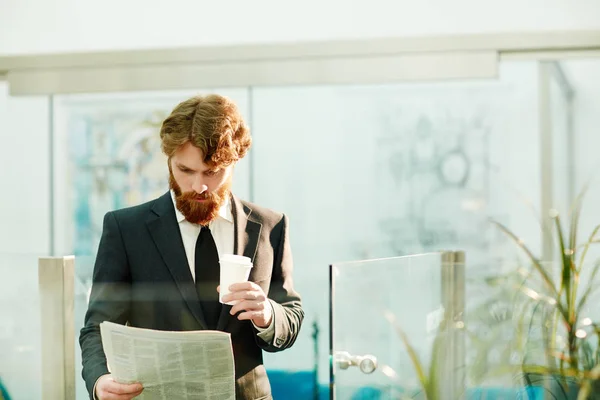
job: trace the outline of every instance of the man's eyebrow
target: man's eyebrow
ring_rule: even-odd
[[[178,162],[176,162],[177,167],[181,169],[192,170],[192,169],[183,164],[182,164]]]

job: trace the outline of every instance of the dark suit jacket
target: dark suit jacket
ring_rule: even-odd
[[[84,327],[80,334],[83,368],[82,374],[91,397],[96,379],[108,372],[99,329],[100,322],[109,321],[148,329],[181,331],[206,329],[206,324],[185,253],[170,193],[168,192],[159,198],[141,205],[107,213],[104,218],[104,225],[93,274],[93,284]],[[262,350],[273,352],[284,350],[296,341],[304,315],[299,295],[294,291],[292,281],[292,257],[288,234],[288,221],[285,215],[247,203],[232,195],[232,204],[235,229],[234,248],[236,254],[248,256],[253,260],[254,266],[249,279],[260,285],[269,298],[273,307],[274,335],[272,342],[268,343],[259,338],[256,330],[250,321],[240,321],[229,313],[231,306],[223,305],[217,329],[231,334],[234,355],[237,399],[271,399],[271,390],[262,359]]]

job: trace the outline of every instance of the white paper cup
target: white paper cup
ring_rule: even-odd
[[[229,286],[235,283],[246,282],[248,279],[253,265],[250,258],[243,256],[227,254],[220,256],[220,285],[219,300],[222,304],[233,305],[237,304],[238,300],[231,301],[227,303],[223,302],[222,298],[230,293]]]

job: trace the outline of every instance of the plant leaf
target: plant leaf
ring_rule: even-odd
[[[444,333],[437,332],[433,342],[431,359],[428,378],[428,387],[427,396],[429,400],[434,400],[440,392],[438,386],[440,377],[439,375],[438,368],[440,363],[444,362],[445,354],[442,353],[450,350],[446,344],[446,337]]]
[[[590,344],[587,340],[583,340],[581,343],[581,353],[582,357],[581,359],[583,362],[583,366],[585,370],[590,370],[594,367],[595,363],[594,356],[594,350]]]
[[[389,311],[384,312],[385,317],[392,326],[402,341],[411,360],[411,362],[416,373],[421,386],[426,395],[428,400],[434,400],[431,396],[428,377],[425,374],[423,366],[414,348],[411,344],[406,334],[396,321],[395,315]]]
[[[596,365],[589,373],[584,375],[586,379],[582,383],[581,387],[578,394],[577,400],[587,400],[592,391],[592,382],[597,380],[600,376],[600,365]]]
[[[571,331],[572,325],[576,322],[574,321],[575,315],[575,305],[572,298],[573,284],[573,268],[571,254],[571,250],[566,248],[562,230],[562,226],[560,221],[560,217],[558,215],[554,217],[557,232],[562,263],[561,264],[561,275],[560,292],[565,294],[566,306],[568,317],[566,320],[569,326],[569,332]]]
[[[573,204],[570,214],[571,214],[570,237],[569,246],[572,251],[573,249],[573,257],[575,257],[575,252],[577,244],[577,238],[579,223],[581,212],[583,200],[588,188],[588,185],[586,184],[577,196]]]
[[[520,240],[516,236],[516,235],[505,226],[499,222],[491,219],[491,222],[496,225],[499,229],[510,237],[526,254],[531,261],[535,269],[541,277],[545,285],[549,290],[551,294],[557,301],[556,306],[566,322],[568,320],[569,316],[567,311],[560,300],[560,293],[553,281],[545,269],[541,264],[540,260],[535,257],[528,247]]]
[[[499,227],[499,229],[510,237],[526,254],[533,264],[535,268],[541,276],[543,278],[544,282],[548,288],[555,297],[558,296],[558,291],[553,282],[551,278],[545,270],[541,263],[533,254],[527,246],[511,231],[504,225],[498,221],[492,220],[492,223]]]
[[[558,375],[566,377],[577,377],[581,374],[578,370],[570,368],[558,368],[541,365],[525,364],[521,367],[524,373],[529,373],[545,375]]]

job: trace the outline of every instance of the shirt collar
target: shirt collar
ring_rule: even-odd
[[[231,200],[230,196],[227,196],[225,202],[220,208],[218,214],[217,219],[222,219],[231,223],[234,223],[231,207]],[[176,215],[176,220],[177,218],[178,223],[185,221],[185,217],[179,210],[176,205],[175,195],[172,189],[170,192]]]

